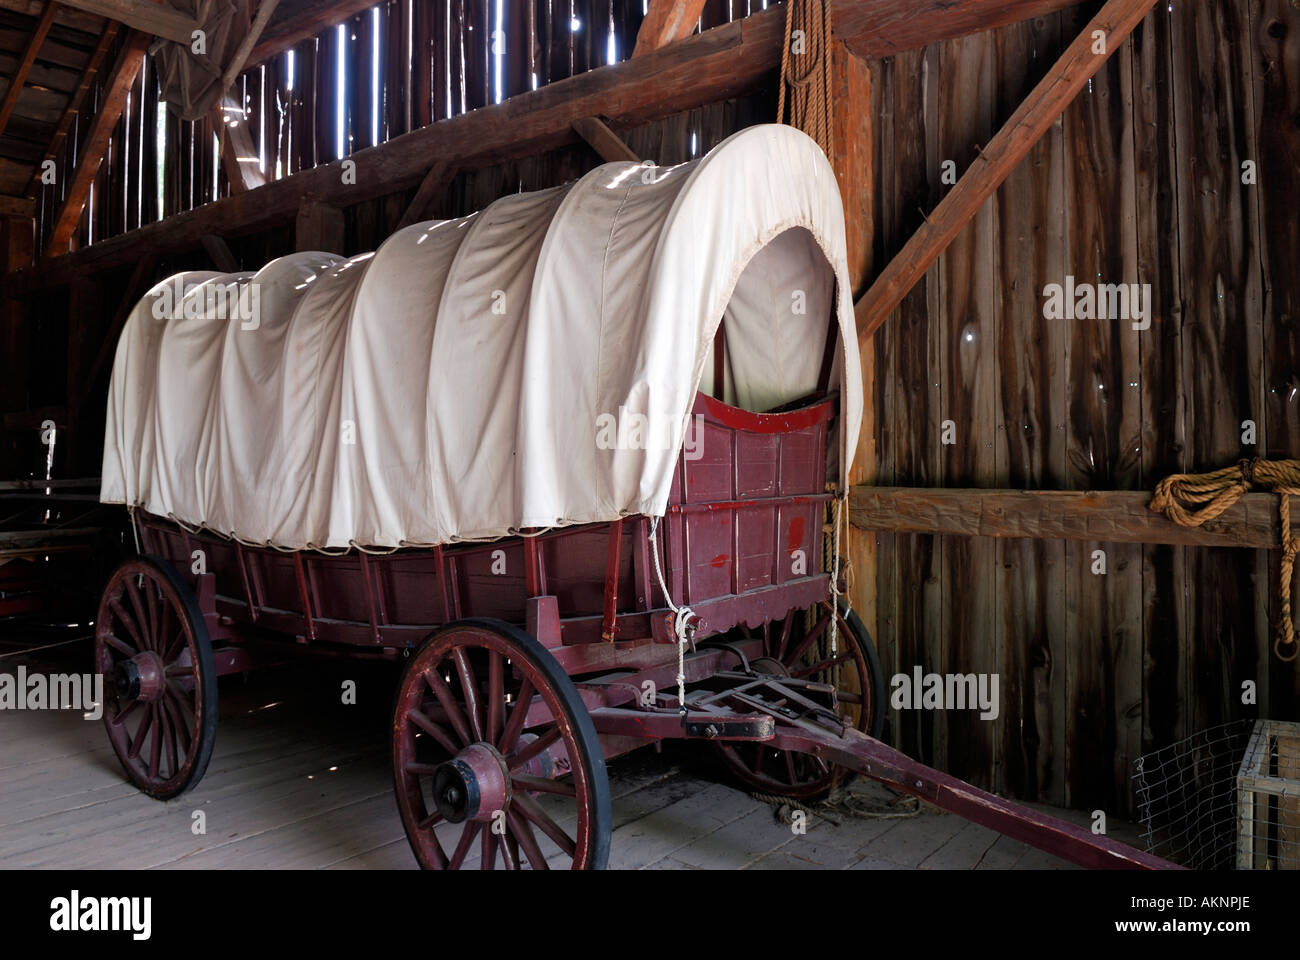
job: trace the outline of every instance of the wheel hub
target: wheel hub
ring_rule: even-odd
[[[165,668],[156,653],[146,651],[117,664],[114,670],[113,680],[116,693],[120,701],[124,702],[157,700],[161,695],[164,684]]]
[[[434,801],[439,812],[447,822],[458,823],[468,820],[483,822],[490,821],[496,813],[507,808],[510,798],[510,783],[507,766],[500,753],[491,744],[480,742],[468,746],[454,758],[440,765],[435,772],[433,785]]]

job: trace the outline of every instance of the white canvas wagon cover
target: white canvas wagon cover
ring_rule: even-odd
[[[349,258],[304,252],[275,260],[254,274],[186,273],[159,284],[133,309],[117,348],[108,404],[101,497],[250,542],[296,549],[437,544],[664,511],[697,388],[712,391],[714,334],[725,323],[725,396],[729,403],[762,412],[816,391],[832,317],[841,333],[830,384],[841,391],[841,423],[835,439],[840,484],[845,482],[862,418],[861,377],[847,267],[842,205],[832,168],[813,140],[787,126],[764,125],[738,132],[701,159],[666,169],[626,162],[605,164],[566,187],[509,196],[464,219],[417,224],[394,234],[375,253]]]

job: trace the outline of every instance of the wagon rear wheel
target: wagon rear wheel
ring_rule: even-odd
[[[101,598],[96,623],[94,654],[96,671],[105,677],[104,722],[115,752],[130,780],[149,796],[166,801],[193,787],[204,775],[213,750],[217,718],[216,673],[207,629],[192,591],[166,562],[150,557],[136,557],[123,562],[112,575]]]
[[[397,696],[393,724],[394,777],[399,809],[412,851],[424,869],[605,868],[608,858],[612,813],[604,756],[590,717],[571,680],[541,644],[522,631],[499,620],[467,620],[449,625],[427,640],[407,665]]]
[[[864,733],[878,738],[883,731],[885,682],[873,642],[857,615],[845,603],[825,601],[815,606],[811,627],[807,626],[805,610],[792,611],[784,620],[767,623],[762,634],[763,655],[750,663],[757,672],[833,684],[836,688],[840,720]],[[851,771],[811,756],[755,743],[719,742],[718,747],[724,761],[733,774],[756,791],[799,800],[818,800],[854,776]],[[838,614],[838,628],[833,651],[830,629],[832,609]]]

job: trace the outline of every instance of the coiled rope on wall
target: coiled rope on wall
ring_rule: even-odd
[[[809,134],[829,157],[832,149],[831,112],[831,67],[830,50],[831,28],[829,0],[787,0],[787,4],[777,120]]]
[[[1202,474],[1178,474],[1165,478],[1156,487],[1149,509],[1164,514],[1182,527],[1197,527],[1220,516],[1252,488],[1259,487],[1279,494],[1280,544],[1282,551],[1278,590],[1280,608],[1274,650],[1279,659],[1288,662],[1295,660],[1298,652],[1291,602],[1292,581],[1295,558],[1300,549],[1300,538],[1293,537],[1290,516],[1290,495],[1300,495],[1300,459],[1270,460],[1255,458],[1242,460],[1233,466]]]

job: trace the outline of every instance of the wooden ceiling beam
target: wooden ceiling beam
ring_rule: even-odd
[[[70,94],[69,101],[46,150],[44,160],[36,166],[26,192],[30,196],[35,196],[41,183],[42,169],[46,161],[56,161],[65,140],[97,75],[102,68],[108,52],[120,29],[120,25],[114,21],[106,21],[104,31],[82,74],[77,88]]]
[[[114,69],[105,86],[104,95],[81,147],[81,159],[68,185],[63,203],[55,217],[49,242],[46,248],[46,256],[52,257],[67,253],[68,245],[76,229],[90,192],[90,188],[124,108],[131,87],[139,72],[151,37],[145,33],[133,30],[124,45]]]
[[[0,103],[0,136],[2,136],[21,95],[30,71],[53,23],[58,4],[52,0],[45,7],[14,73],[9,79],[9,85],[4,98]]]
[[[869,58],[886,57],[905,50],[920,48],[939,41],[986,31],[1002,26],[1047,15],[1069,6],[1077,5],[1080,0],[905,0],[834,0],[832,8],[832,39],[842,41],[858,56]],[[783,5],[776,10],[783,18],[785,9]]]
[[[198,22],[158,0],[59,0],[67,6],[121,23],[136,30],[189,46],[193,39],[193,32],[201,27]]]
[[[1078,95],[1081,90],[1149,12],[1157,0],[1108,0],[973,162],[967,170],[854,306],[860,339],[873,335],[956,237]],[[1104,38],[1104,53],[1095,52],[1098,33]]]
[[[650,0],[646,15],[639,27],[632,56],[640,56],[691,35],[700,19],[706,0]]]

